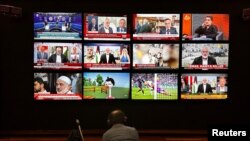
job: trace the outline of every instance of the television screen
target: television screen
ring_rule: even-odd
[[[152,100],[177,100],[178,98],[178,76],[177,74],[167,73],[134,73],[132,74],[131,83],[132,87],[131,88],[132,98],[133,100],[137,99],[141,99],[141,100],[145,99]]]
[[[229,40],[229,14],[195,14],[185,13],[187,14],[183,14],[183,20],[182,31],[183,35],[182,36],[182,40],[185,40],[212,41]]]
[[[136,40],[179,40],[180,26],[180,15],[178,14],[133,14],[133,39]]]
[[[82,74],[80,73],[34,73],[34,99],[37,100],[82,100]]]
[[[117,70],[130,69],[130,62],[131,55],[130,50],[130,46],[129,44],[113,43],[86,43],[84,46],[84,69],[95,70]]]
[[[228,79],[227,74],[183,74],[181,77],[181,99],[227,99],[228,97]]]
[[[46,39],[71,40],[81,40],[82,38],[82,17],[81,13],[63,13],[37,12],[33,14],[34,26],[34,39]]]
[[[191,43],[184,43],[186,44],[182,44],[182,67],[185,69],[200,69],[204,70],[215,69],[228,69],[229,46],[229,44],[224,44],[220,43],[214,44],[216,43],[197,44]]]
[[[84,76],[83,97],[85,99],[128,99],[129,97],[130,83],[130,75],[129,73],[103,72],[84,72]]]
[[[136,69],[178,69],[179,67],[179,44],[133,44],[133,68]]]
[[[130,19],[124,14],[103,14],[91,13],[87,13],[85,14],[84,15],[84,39],[87,40],[110,40],[129,41],[130,39]]]
[[[34,69],[44,69],[63,70],[81,70],[82,68],[82,44],[80,43],[60,43],[42,42],[35,42],[34,45]]]

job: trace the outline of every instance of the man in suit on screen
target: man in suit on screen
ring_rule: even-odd
[[[160,30],[160,34],[178,34],[178,33],[175,27],[172,27],[171,24],[171,22],[172,24],[171,19],[167,18],[164,22],[165,22],[165,27]]]
[[[110,19],[108,18],[106,18],[103,24],[103,27],[100,28],[98,32],[99,33],[113,33],[113,30],[110,26]]]
[[[218,86],[216,88],[216,92],[219,93],[227,93],[226,79],[225,77],[220,77],[219,80]]]
[[[65,55],[63,53],[63,48],[59,46],[57,46],[56,49],[56,53],[50,56],[48,60],[48,62],[53,63],[65,63],[69,62],[69,61]]]
[[[98,63],[103,64],[116,64],[115,58],[113,54],[110,53],[110,48],[106,48],[105,53],[101,55],[100,62]]]
[[[201,51],[201,56],[194,59],[193,63],[191,64],[194,65],[217,65],[216,59],[213,57],[209,56],[209,51],[208,47],[203,47]]]
[[[120,19],[119,23],[119,27],[117,27],[117,32],[127,32],[127,29],[125,23],[126,25],[126,23],[125,19]]]
[[[141,25],[138,33],[151,33],[152,29],[151,25],[149,23],[148,19],[146,18],[143,19],[143,24]]]
[[[198,37],[203,38],[209,39],[212,40],[216,40],[216,37],[218,33],[218,29],[216,25],[213,24],[213,17],[211,16],[206,16],[204,21],[201,26],[198,27],[195,31],[196,34],[198,34]]]
[[[48,53],[44,51],[46,50],[45,47],[46,46],[40,46],[39,48],[39,52],[37,54],[37,59],[40,60],[47,60],[48,58]]]
[[[88,31],[98,31],[98,27],[96,18],[94,17],[91,18],[91,23],[89,23],[88,27]]]
[[[203,78],[202,82],[203,83],[199,85],[198,88],[197,93],[213,93],[212,90],[212,89],[211,85],[207,83],[207,78]]]

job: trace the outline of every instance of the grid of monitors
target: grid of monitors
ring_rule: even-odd
[[[184,100],[228,99],[228,80],[229,58],[230,47],[229,40],[229,14],[210,14],[174,13],[160,14],[148,13],[120,14],[114,13],[110,14],[100,13],[85,13],[37,12],[33,14],[34,33],[33,54],[34,86],[34,100],[89,100],[93,99],[98,100],[117,100],[121,99],[130,100]]]

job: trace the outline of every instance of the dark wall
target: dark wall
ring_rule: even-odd
[[[19,19],[5,16],[1,16],[0,27],[0,55],[1,59],[0,87],[1,91],[0,96],[0,129],[69,129],[73,127],[75,118],[79,118],[84,129],[106,128],[106,119],[107,115],[112,109],[119,108],[125,111],[129,118],[129,124],[140,129],[145,128],[170,129],[206,129],[208,124],[231,123],[250,123],[249,108],[249,95],[248,91],[249,83],[249,68],[250,63],[249,54],[250,50],[249,43],[250,21],[244,22],[241,17],[243,8],[250,7],[248,0],[239,0],[235,1],[225,0],[187,0],[165,1],[153,0],[152,2],[140,0],[136,2],[128,1],[105,1],[92,0],[70,1],[66,2],[59,0],[38,0],[33,2],[23,1],[8,1],[9,3],[23,8],[23,17]],[[106,13],[121,12],[132,13],[136,12],[155,13],[183,13],[187,12],[202,13],[230,13],[230,59],[229,82],[230,92],[229,99],[225,101],[132,101],[128,100],[118,101],[33,101],[33,59],[33,37],[32,12],[55,11],[102,12]]]

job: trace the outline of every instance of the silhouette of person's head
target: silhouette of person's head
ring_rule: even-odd
[[[116,124],[125,124],[125,123],[127,119],[127,118],[124,112],[120,110],[115,110],[111,112],[108,116],[108,121],[107,119],[108,126],[112,126]]]

